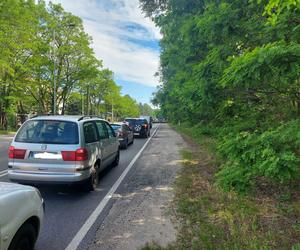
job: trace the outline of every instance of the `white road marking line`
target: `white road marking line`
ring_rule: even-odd
[[[144,145],[132,160],[112,187],[99,204],[83,225],[69,244],[66,248],[65,250],[73,250],[77,249],[81,242],[95,222],[109,201],[128,173],[142,153],[152,138],[156,133],[159,127],[159,124],[158,126],[152,135],[146,142]]]
[[[1,171],[0,170],[0,175],[8,171],[7,170],[6,168],[5,170]]]
[[[8,174],[7,171],[3,173],[0,173],[0,178],[6,176]]]

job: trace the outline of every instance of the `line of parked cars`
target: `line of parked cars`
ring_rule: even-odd
[[[152,127],[152,118],[149,116],[142,116],[138,118],[125,118],[123,122],[112,123],[110,124],[114,130],[119,141],[121,148],[126,149],[127,149],[129,145],[134,143],[134,138],[136,137],[140,137],[147,138],[150,136],[150,132]]]
[[[78,184],[86,191],[93,191],[98,185],[100,172],[110,166],[114,167],[118,166],[120,157],[120,148],[126,149],[128,145],[133,144],[135,137],[149,137],[152,124],[152,117],[126,118],[123,122],[110,124],[106,121],[94,116],[37,116],[26,121],[17,132],[8,150],[8,176],[11,181],[19,184],[8,183],[0,183],[0,250],[33,250],[43,219],[45,205],[40,193],[36,188],[20,184]]]

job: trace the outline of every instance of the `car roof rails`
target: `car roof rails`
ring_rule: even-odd
[[[30,119],[42,116],[50,116],[53,114],[38,114],[34,115],[28,118]]]
[[[87,118],[95,118],[104,119],[102,117],[94,115],[86,115],[82,116],[77,120],[80,121]]]

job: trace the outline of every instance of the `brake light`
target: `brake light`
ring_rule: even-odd
[[[15,147],[11,146],[10,145],[8,152],[8,157],[11,159],[23,159],[25,158],[26,150],[24,149],[15,149]]]
[[[146,124],[144,124],[143,127],[146,128],[149,126]]]
[[[79,148],[81,149],[77,149],[76,152],[76,161],[84,161],[88,160],[88,151],[84,148]]]
[[[118,136],[121,137],[123,136],[123,133],[120,129],[118,132]]]
[[[86,161],[88,158],[88,151],[84,148],[80,148],[75,151],[63,151],[61,152],[63,160],[66,161]]]
[[[63,160],[66,161],[76,161],[76,151],[63,151],[61,152]]]

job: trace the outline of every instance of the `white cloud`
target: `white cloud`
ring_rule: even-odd
[[[158,80],[154,75],[159,66],[159,51],[150,47],[143,46],[145,43],[160,39],[160,34],[158,30],[150,19],[145,18],[139,7],[139,0],[55,0],[54,3],[61,3],[65,10],[70,12],[82,18],[86,31],[93,39],[93,47],[97,57],[103,61],[104,66],[109,68],[115,73],[117,78],[126,81],[134,82],[150,86],[158,86]]]

